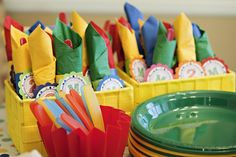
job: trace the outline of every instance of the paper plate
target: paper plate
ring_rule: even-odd
[[[156,97],[145,102],[138,106],[132,116],[132,126],[140,133],[145,136],[145,140],[151,140],[157,144],[163,143],[170,146],[202,151],[221,154],[234,153],[236,152],[236,110],[236,94],[231,92],[211,91],[191,91],[187,92],[180,92]]]

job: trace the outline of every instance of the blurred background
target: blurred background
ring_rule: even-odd
[[[236,71],[236,41],[234,37],[236,37],[236,0],[145,0],[126,0],[130,3],[134,5],[144,13],[146,18],[150,15],[154,15],[157,19],[166,21],[173,22],[176,16],[182,11],[186,13],[191,20],[199,25],[207,32],[213,49],[219,58],[223,58],[229,66],[231,70]],[[68,19],[71,10],[76,10],[89,22],[91,19],[102,27],[106,19],[115,20],[116,17],[124,16],[123,6],[126,1],[122,0],[48,0],[0,0],[0,30],[2,29],[2,25],[5,15],[9,15],[25,26],[29,26],[38,20],[40,20],[47,25],[53,25],[57,16],[57,13],[61,11],[68,13]],[[2,37],[0,39],[0,80],[1,78],[0,87],[0,102],[3,102],[4,96],[3,97],[4,90],[3,81],[6,77],[8,70]]]

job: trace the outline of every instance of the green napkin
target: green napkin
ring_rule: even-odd
[[[214,57],[215,55],[213,51],[207,35],[207,33],[203,30],[199,28],[200,32],[201,32],[201,36],[200,37],[194,36],[196,50],[197,60],[200,61],[209,57]]]
[[[82,72],[82,40],[80,36],[70,28],[58,19],[57,18],[55,29],[54,27],[53,33],[54,45],[54,49],[56,53],[56,71],[57,75],[60,75],[72,72]],[[70,44],[68,44],[68,40]]]
[[[104,76],[109,75],[110,75],[110,70],[108,62],[108,49],[105,42],[103,38],[99,33],[100,29],[94,22],[90,22],[86,30],[85,36],[86,38],[87,51],[88,55],[89,66],[91,78],[92,81],[98,80],[103,78]]]
[[[171,40],[170,42],[167,38],[167,31],[163,23],[161,21],[159,24],[159,28],[157,41],[154,49],[153,56],[153,64],[157,64],[158,63],[167,65],[170,69],[172,67],[174,56],[174,54],[176,46],[176,40]]]

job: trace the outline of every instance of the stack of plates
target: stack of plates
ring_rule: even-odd
[[[145,102],[138,106],[132,115],[132,122],[128,144],[130,153],[134,156],[184,156],[188,157],[192,156],[196,157],[211,156],[217,157],[218,156],[236,156],[236,94],[231,92],[211,91],[190,91],[188,92],[180,92],[156,97]]]

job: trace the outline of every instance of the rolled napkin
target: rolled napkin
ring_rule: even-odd
[[[116,25],[116,24],[111,23],[107,23],[107,24],[104,29],[111,35],[112,39],[112,50],[114,54],[113,55],[115,59],[114,59],[118,66],[122,69],[124,68],[125,63],[124,54],[121,43],[119,36],[118,29]]]
[[[184,13],[181,13],[176,19],[174,22],[174,29],[177,42],[177,54],[178,62],[180,63],[185,61],[189,61],[191,60],[196,61],[195,46],[193,34],[191,21],[188,18]]]
[[[91,74],[91,78],[94,89],[98,91],[119,89],[124,87],[124,83],[117,75],[117,73],[114,64],[114,60],[112,54],[112,50],[109,37],[106,34],[100,27],[93,22],[90,22],[90,23],[86,31],[86,42],[88,50],[89,65]]]
[[[139,52],[142,54],[144,54],[144,53],[143,49],[141,45],[140,34],[140,28],[141,28],[139,24],[139,20],[144,20],[144,16],[142,12],[137,8],[129,3],[126,2],[124,5],[124,9],[126,14],[126,16],[132,28],[134,29],[135,33],[136,40],[138,45]]]
[[[24,27],[16,21],[9,16],[6,16],[6,17],[3,24],[4,26],[4,32],[5,46],[7,58],[8,61],[12,61],[12,53],[11,38],[11,33],[10,29],[12,25],[13,26],[17,29],[21,31],[25,30],[24,29]]]
[[[48,27],[44,25],[41,21],[37,21],[27,30],[26,31],[27,34],[31,34],[37,27],[38,26],[40,25],[41,29],[44,30],[50,37],[52,41],[52,30]]]
[[[14,27],[15,26],[11,26],[11,35],[12,53],[12,59],[14,67],[15,72],[17,73],[30,72],[31,70],[31,61],[29,52],[28,39],[28,35]]]
[[[166,65],[170,68],[172,68],[173,64],[174,56],[176,45],[176,40],[174,40],[174,32],[173,28],[169,28],[168,31],[165,26],[162,22],[159,22],[159,27],[158,36],[155,47],[153,54],[153,64],[162,64]]]
[[[40,21],[36,21],[28,30],[29,34],[31,34],[40,24],[41,29],[44,30],[46,28],[42,22]]]
[[[87,47],[88,57],[91,79],[93,81],[101,79],[105,76],[111,74],[108,62],[108,49],[106,43],[100,33],[99,33],[101,28],[98,27],[94,22],[90,22],[86,30],[85,37],[86,35],[86,43]]]
[[[215,55],[210,43],[208,37],[207,33],[203,30],[197,25],[196,24],[192,24],[193,28],[193,32],[195,43],[196,53],[198,62],[199,61],[201,61],[205,59],[210,57],[214,57]]]
[[[114,71],[115,67],[115,64],[113,56],[112,46],[111,44],[112,36],[110,34],[106,34],[102,29],[97,26],[98,27],[97,30],[100,35],[101,35],[104,40],[105,41],[108,52],[108,63],[111,70],[113,69]]]
[[[141,34],[143,39],[144,45],[145,55],[145,59],[148,66],[151,66],[152,64],[153,53],[158,36],[159,23],[154,16],[150,16],[143,25],[141,29]]]
[[[54,83],[55,81],[55,73],[56,67],[55,62],[56,60],[54,56],[53,55],[52,43],[49,35],[43,30],[42,30],[40,25],[38,25],[34,31],[30,34],[29,39],[29,48],[32,65],[32,69],[35,82],[37,86],[46,84],[47,83]]]
[[[135,33],[133,29],[132,29],[127,21],[122,17],[117,21],[117,26],[119,34],[121,41],[125,56],[125,64],[126,70],[129,74],[129,64],[132,60],[137,58],[141,59],[143,56],[139,54],[139,52],[137,44],[135,37]]]
[[[13,26],[11,26],[11,34],[12,54],[12,60],[15,72],[15,80],[14,78],[15,84],[15,88],[18,95],[23,98],[33,98],[34,96],[33,91],[35,87],[35,84],[32,75],[31,70],[32,64],[31,66],[31,61],[29,52],[28,41],[28,35],[21,31],[17,29]]]
[[[74,10],[71,14],[72,28],[73,30],[79,34],[82,39],[82,66],[83,74],[85,74],[88,69],[88,61],[87,52],[85,36],[85,32],[88,25],[84,19],[75,11]]]
[[[56,66],[56,73],[57,75],[61,75],[66,74],[72,72],[78,72],[76,73],[82,72],[82,40],[80,36],[60,20],[58,19],[57,18],[55,27],[53,31],[53,41],[54,49],[56,56],[56,61],[57,59]]]

